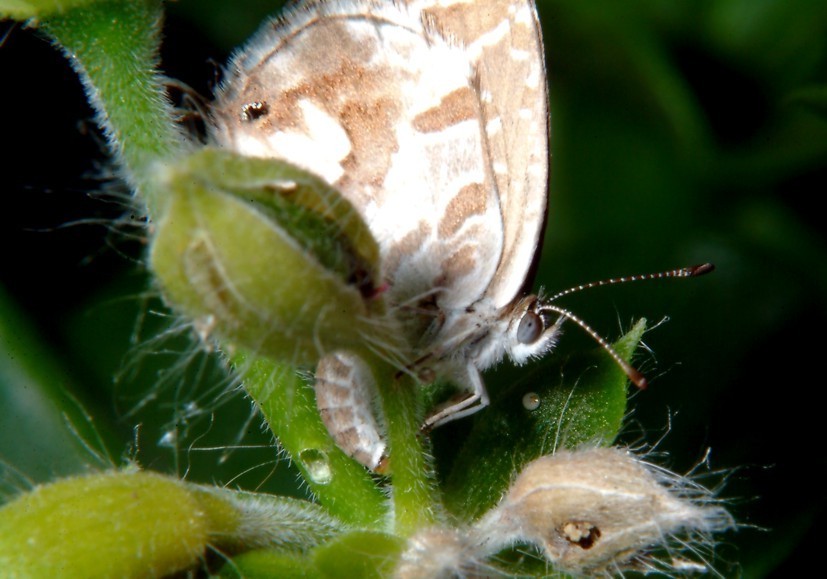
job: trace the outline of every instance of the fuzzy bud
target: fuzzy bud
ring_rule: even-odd
[[[339,193],[317,177],[281,161],[243,157],[227,151],[205,148],[158,170],[158,187],[168,194],[164,213],[155,223],[150,256],[152,265],[166,298],[182,313],[193,319],[203,335],[214,334],[226,346],[237,345],[256,353],[294,364],[314,364],[320,352],[342,348],[359,349],[362,335],[377,336],[377,342],[393,343],[393,331],[383,334],[384,300],[377,294],[380,280],[378,246],[357,211]]]
[[[731,517],[723,508],[711,504],[709,492],[691,482],[642,461],[625,450],[611,448],[594,448],[570,452],[564,451],[537,459],[528,465],[517,478],[500,504],[476,524],[473,530],[483,551],[494,553],[503,548],[518,543],[531,543],[540,548],[557,570],[578,574],[609,572],[642,567],[657,568],[656,562],[647,558],[652,549],[688,546],[686,538],[703,538],[734,526]]]

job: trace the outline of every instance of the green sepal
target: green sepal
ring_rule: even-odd
[[[528,462],[562,448],[575,448],[581,444],[610,445],[620,430],[626,411],[627,375],[601,348],[562,363],[551,357],[537,364],[510,387],[492,400],[491,407],[477,414],[470,434],[456,457],[445,485],[445,504],[450,511],[466,520],[474,520],[496,504],[514,477]],[[646,328],[646,320],[641,320],[613,346],[620,356],[629,361]],[[539,404],[535,409],[528,409],[524,403],[525,396],[535,397]]]
[[[188,170],[221,191],[237,196],[259,209],[277,226],[285,231],[323,266],[340,277],[345,283],[355,285],[364,293],[374,294],[381,283],[379,265],[379,250],[370,230],[351,203],[322,179],[285,161],[249,157],[218,149],[206,148],[187,159]],[[382,300],[374,300],[371,304],[383,304]]]

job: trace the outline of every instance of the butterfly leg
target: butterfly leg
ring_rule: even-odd
[[[387,464],[386,445],[382,431],[374,413],[374,402],[377,396],[377,388],[373,374],[369,366],[355,354],[343,351],[337,351],[322,357],[317,366],[315,386],[317,406],[326,428],[341,450],[371,470],[381,472]]]
[[[479,372],[474,365],[469,364],[465,367],[463,379],[456,380],[459,383],[465,385],[468,395],[460,400],[438,408],[427,417],[423,425],[422,430],[430,430],[445,423],[471,415],[489,405],[490,400]]]

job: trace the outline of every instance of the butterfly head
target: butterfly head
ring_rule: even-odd
[[[506,349],[511,359],[518,365],[524,364],[530,360],[544,355],[555,345],[560,334],[563,317],[554,312],[547,309],[543,301],[536,294],[520,298],[515,304],[511,312],[506,335]]]

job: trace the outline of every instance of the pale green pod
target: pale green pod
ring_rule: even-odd
[[[0,507],[0,577],[31,578],[60,577],[65,579],[162,577],[202,565],[208,548],[230,553],[262,548],[293,553],[319,545],[340,533],[341,525],[318,505],[296,499],[192,485],[172,477],[130,468],[68,478],[37,488]]]
[[[0,508],[0,575],[23,578],[61,577],[68,579],[94,577],[143,577],[162,576],[196,565],[204,553],[213,524],[211,516],[194,494],[180,481],[152,473],[113,471],[96,475],[70,478],[37,488]],[[219,510],[233,518],[229,506]]]
[[[219,337],[225,346],[236,344],[256,353],[296,364],[313,364],[321,352],[343,347],[362,351],[366,337],[379,345],[394,343],[396,332],[385,314],[384,300],[379,290],[381,278],[378,247],[364,222],[350,203],[322,180],[285,162],[241,156],[228,151],[206,148],[162,168],[158,174],[159,186],[165,189],[170,200],[155,227],[150,260],[165,295],[176,308]]]

